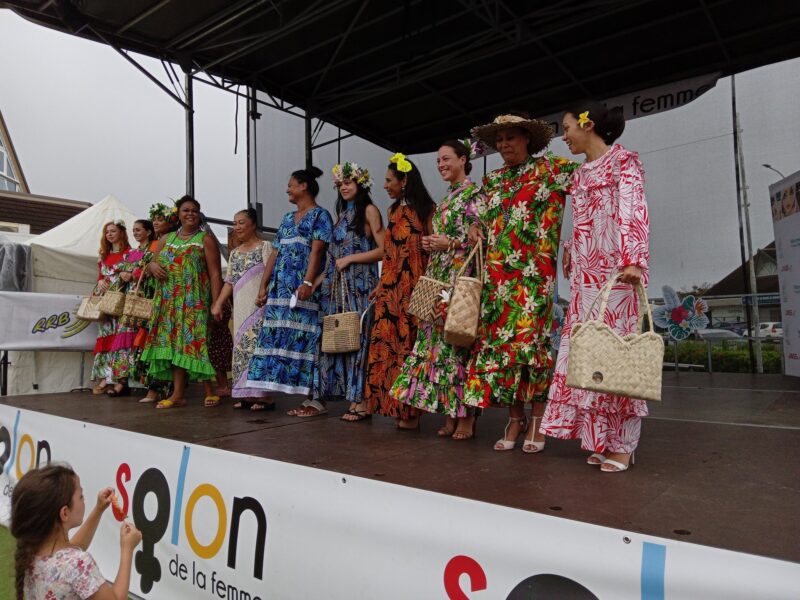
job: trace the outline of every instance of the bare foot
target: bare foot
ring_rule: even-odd
[[[459,418],[457,428],[451,437],[455,440],[467,440],[474,437],[476,420],[475,416]]]
[[[457,419],[453,417],[448,416],[445,421],[444,426],[440,428],[437,432],[437,436],[442,437],[449,437],[453,435],[456,429]]]

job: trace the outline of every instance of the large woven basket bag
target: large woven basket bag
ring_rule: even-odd
[[[454,346],[463,347],[471,347],[476,340],[480,318],[484,268],[482,241],[479,240],[457,274],[451,295],[444,327],[444,338],[446,342]],[[475,277],[469,277],[464,275],[467,268],[475,258]]]
[[[332,288],[332,300],[336,306],[337,312],[331,315],[324,316],[323,321],[321,348],[323,352],[332,354],[352,352],[360,349],[361,316],[359,312],[352,310],[352,304],[347,285],[347,281],[344,272],[334,276]],[[337,297],[337,287],[339,293]]]
[[[100,311],[106,315],[113,317],[118,317],[122,315],[125,301],[125,294],[119,290],[119,282],[113,282],[103,295],[99,305]]]
[[[149,321],[152,317],[153,305],[153,300],[145,297],[143,291],[140,292],[140,287],[146,272],[146,268],[143,268],[135,288],[125,296],[125,300],[123,310],[123,315],[127,317],[145,322]]]
[[[419,279],[416,284],[410,298],[407,313],[417,317],[420,321],[427,322],[432,322],[435,318],[435,310],[436,306],[441,300],[441,292],[452,285],[447,282],[443,282],[423,275]]]
[[[95,288],[91,294],[83,298],[79,307],[76,313],[76,317],[81,320],[93,322],[102,321],[106,316],[100,311],[99,306],[103,296],[96,293],[97,289]]]
[[[586,316],[591,315],[598,298],[602,300],[597,319],[584,321],[575,325],[571,330],[569,358],[566,383],[570,387],[652,401],[660,401],[664,352],[664,342],[661,336],[653,331],[653,321],[646,292],[641,283],[636,285],[640,306],[637,331],[622,337],[603,322],[610,294],[618,278],[614,277],[604,286]],[[650,331],[642,332],[643,318],[647,313]]]

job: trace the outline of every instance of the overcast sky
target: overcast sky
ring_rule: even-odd
[[[112,192],[135,212],[144,215],[149,204],[182,194],[185,186],[183,108],[108,47],[35,26],[7,10],[0,10],[0,105],[33,193],[95,202]],[[675,110],[629,122],[620,142],[641,154],[646,171],[646,188],[651,214],[652,296],[660,296],[662,284],[679,287],[720,279],[739,264],[739,244],[733,157],[730,79],[721,79],[715,88],[691,104]],[[773,240],[767,186],[779,178],[760,164],[768,162],[787,175],[800,169],[800,58],[737,75],[737,99],[742,122],[754,241],[759,248]],[[196,193],[208,215],[228,218],[247,202],[244,102],[239,105],[239,153],[234,155],[235,123],[235,96],[196,83]],[[430,155],[417,156],[432,192],[442,192]],[[276,153],[291,148],[302,158],[302,137],[295,134],[274,147]],[[136,58],[166,82],[160,63],[144,57]],[[375,194],[380,206],[387,206],[378,171]],[[332,208],[331,188],[324,184],[321,204]],[[330,151],[314,159],[328,174]],[[569,155],[559,139],[551,147],[557,153]],[[264,118],[295,118],[272,113]],[[568,235],[572,225],[567,220],[563,234]],[[278,178],[280,190],[288,173]],[[288,209],[284,196],[277,198]]]

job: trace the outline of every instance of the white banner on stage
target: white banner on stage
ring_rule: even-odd
[[[314,598],[459,599],[540,597],[536,590],[549,590],[549,597],[622,600],[796,598],[800,564],[663,539],[337,473],[172,441],[0,405],[1,484],[0,519],[7,524],[13,486],[30,467],[50,461],[68,461],[80,476],[89,511],[100,488],[114,486],[124,510],[143,533],[143,541],[135,554],[130,591],[141,598],[171,600],[249,600]],[[90,549],[106,578],[114,578],[119,558],[119,516],[109,510],[103,519]]]
[[[83,296],[26,292],[0,292],[0,350],[39,351],[67,350],[72,351],[90,351],[94,348],[97,336],[97,327],[95,323],[78,320],[75,315]]]
[[[786,374],[800,377],[800,170],[769,187],[775,238],[780,296],[783,334],[784,364]]]

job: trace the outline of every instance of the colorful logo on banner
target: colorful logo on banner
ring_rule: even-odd
[[[44,333],[51,329],[65,328],[60,337],[63,339],[67,339],[80,333],[88,327],[91,322],[76,318],[78,306],[71,312],[63,312],[59,314],[53,314],[49,316],[42,316],[37,319],[31,330],[31,334]]]
[[[655,325],[667,330],[672,338],[679,341],[688,338],[693,332],[704,329],[708,326],[709,320],[706,314],[708,310],[708,304],[701,298],[697,298],[693,295],[687,295],[681,300],[673,288],[664,285],[663,289],[664,305],[655,308],[652,312]]]

